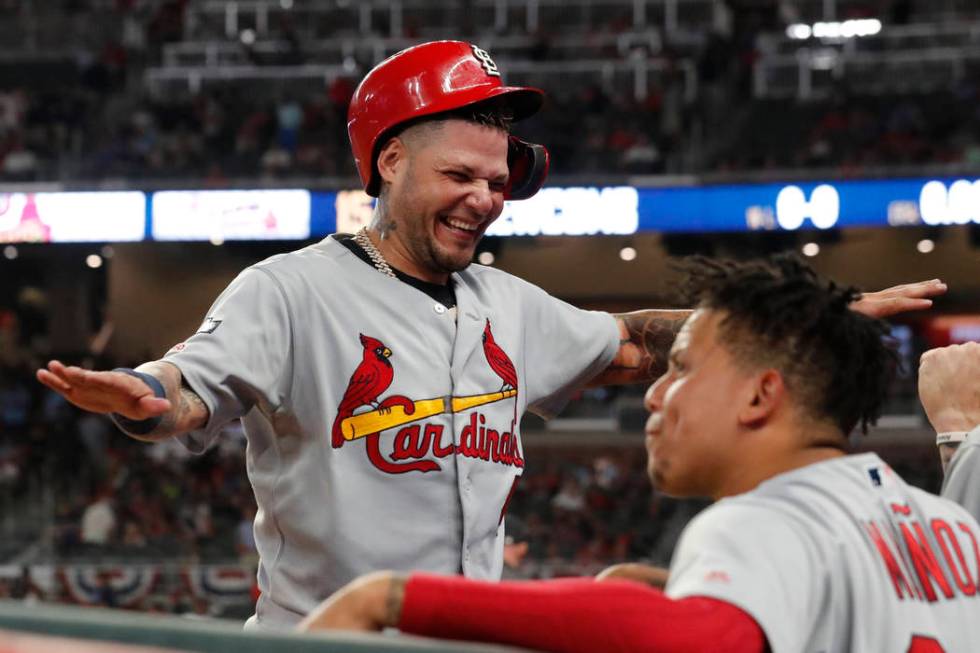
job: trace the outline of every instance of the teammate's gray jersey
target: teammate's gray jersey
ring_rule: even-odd
[[[954,501],[964,507],[976,519],[980,522],[980,424],[968,434],[965,441],[961,443],[950,461],[942,487],[942,496]]]
[[[774,477],[748,493],[719,501],[692,521],[684,533],[673,560],[667,594],[673,597],[706,596],[722,599],[747,611],[763,629],[774,653],[859,652],[906,653],[980,651],[980,595],[978,591],[980,525],[958,505],[907,485],[876,454],[862,454],[821,462]]]
[[[579,310],[504,272],[475,265],[453,276],[458,309],[449,310],[412,286],[379,273],[331,237],[305,249],[272,258],[245,270],[216,300],[199,332],[167,353],[166,361],[176,364],[211,412],[207,426],[183,439],[190,448],[203,451],[230,420],[241,416],[247,437],[247,471],[257,499],[256,542],[260,554],[258,624],[272,627],[293,624],[333,591],[362,573],[378,569],[425,570],[494,580],[501,574],[505,505],[524,465],[517,424],[526,407],[548,416],[561,409],[576,388],[609,365],[618,348],[618,328],[610,314]]]

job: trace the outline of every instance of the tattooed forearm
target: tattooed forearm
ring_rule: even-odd
[[[686,310],[648,310],[616,315],[621,335],[620,348],[610,367],[593,380],[590,385],[601,385],[651,382],[666,372],[669,349],[678,331],[690,312]]]
[[[161,361],[155,361],[139,366],[138,371],[150,374],[160,381],[166,393],[166,397],[171,403],[172,409],[163,415],[159,425],[147,434],[141,435],[128,434],[137,439],[154,442],[201,428],[206,424],[209,416],[209,410],[200,397],[184,382],[180,371],[175,365]]]
[[[184,383],[180,389],[171,427],[175,433],[200,428],[206,422],[209,411],[200,397]]]
[[[645,380],[654,380],[666,372],[668,355],[675,336],[688,315],[690,311],[657,311],[651,310],[618,315],[627,334],[626,338],[621,339],[621,347],[633,345],[640,350],[640,357],[633,362],[634,368],[639,370]]]

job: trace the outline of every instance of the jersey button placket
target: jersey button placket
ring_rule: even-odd
[[[465,473],[461,479],[460,488],[464,497],[464,501],[469,502],[472,498],[472,482],[469,474]],[[470,543],[464,540],[463,549],[463,559],[464,569],[466,569],[470,562]]]
[[[444,314],[445,313],[447,309],[446,308],[443,304],[439,303],[434,303],[433,308],[434,312],[440,315]]]

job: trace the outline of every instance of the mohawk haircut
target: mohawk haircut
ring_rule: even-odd
[[[742,262],[693,257],[681,262],[680,268],[687,274],[682,293],[691,305],[722,312],[724,316],[719,325],[719,339],[738,364],[748,369],[770,367],[779,370],[794,401],[809,417],[834,423],[846,437],[859,423],[863,433],[879,417],[898,360],[894,349],[885,342],[889,330],[883,321],[865,316],[850,309],[849,304],[861,296],[858,290],[821,279],[807,264],[794,255],[782,254],[765,259]]]

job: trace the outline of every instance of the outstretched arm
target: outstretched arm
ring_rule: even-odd
[[[164,389],[165,397],[157,397],[150,385],[137,377],[120,371],[93,371],[74,366],[66,366],[58,361],[50,361],[47,367],[37,371],[37,379],[76,406],[87,411],[106,414],[114,413],[132,421],[150,420],[160,417],[159,423],[150,431],[138,434],[123,429],[131,437],[146,441],[157,441],[200,428],[206,424],[210,413],[201,398],[183,383],[181,372],[174,364],[160,361],[146,363],[137,368],[138,372],[148,374],[158,380]]]
[[[395,625],[407,633],[450,639],[490,642],[564,653],[658,651],[762,653],[766,646],[766,635],[752,617],[732,604],[706,597],[692,597],[675,600],[654,589],[633,582],[615,581],[596,583],[588,579],[493,583],[415,573],[409,579],[389,572],[380,572],[357,579],[328,599],[299,625],[300,630],[338,629],[371,632]]]
[[[653,382],[666,371],[668,351],[683,321],[690,315],[690,310],[665,310],[653,309],[614,315],[620,328],[620,348],[610,366],[589,382],[590,387],[610,385]],[[904,312],[927,309],[932,306],[932,298],[944,294],[948,288],[939,279],[890,287],[881,291],[865,293],[850,305],[852,310],[876,318],[883,318]]]

